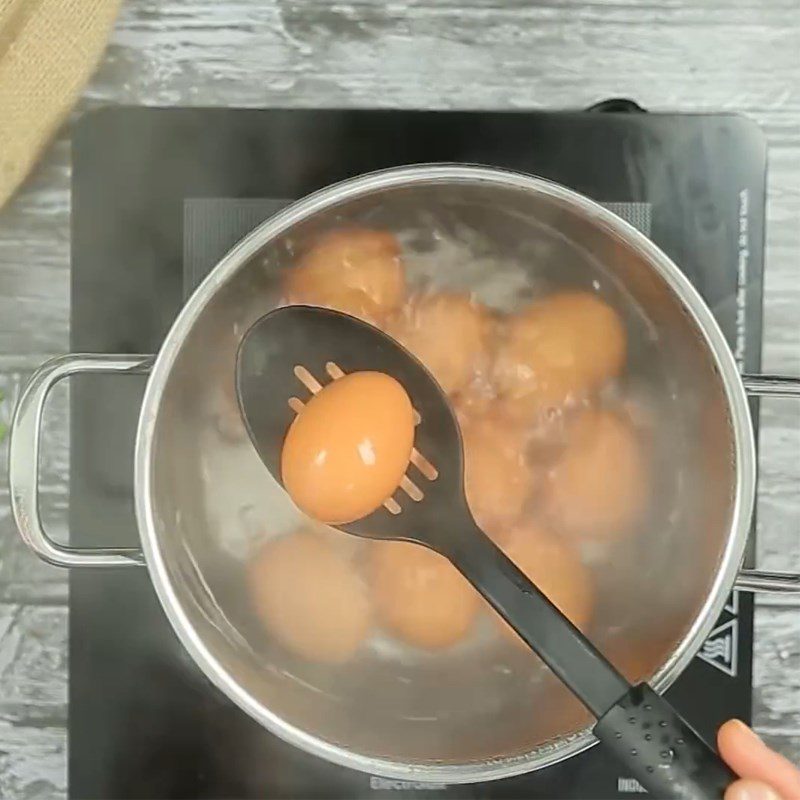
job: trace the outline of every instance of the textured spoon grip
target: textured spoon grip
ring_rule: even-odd
[[[616,754],[632,776],[653,796],[659,798],[677,798],[688,800],[709,800],[723,797],[725,790],[736,777],[716,753],[664,698],[655,693],[648,685],[642,684],[634,687],[598,721],[593,732],[607,748]]]

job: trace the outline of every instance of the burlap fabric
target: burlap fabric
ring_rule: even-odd
[[[0,0],[0,207],[25,177],[39,154],[73,106],[102,55],[121,0]]]

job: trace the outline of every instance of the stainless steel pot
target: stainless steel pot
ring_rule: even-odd
[[[240,331],[279,301],[274,275],[289,264],[296,243],[333,224],[368,223],[423,233],[432,224],[461,231],[521,264],[525,287],[545,276],[563,282],[600,278],[639,333],[632,347],[655,397],[661,440],[672,465],[658,487],[661,500],[647,544],[618,552],[614,578],[623,598],[615,618],[595,635],[610,652],[621,643],[637,658],[656,689],[665,690],[699,649],[732,590],[799,592],[800,576],[740,569],[756,496],[756,459],[747,395],[800,396],[800,381],[774,377],[741,377],[723,335],[701,297],[664,253],[620,218],[573,191],[535,177],[482,167],[430,164],[366,175],[317,192],[268,220],[227,254],[185,305],[157,355],[67,355],[39,368],[20,400],[11,430],[10,479],[13,509],[22,538],[42,559],[64,567],[147,567],[163,607],[178,636],[204,673],[242,709],[280,737],[325,759],[378,775],[450,783],[490,780],[537,769],[572,756],[593,744],[593,737],[552,678],[534,667],[499,670],[492,654],[468,649],[437,658],[369,652],[360,663],[339,671],[302,665],[273,646],[254,643],[240,590],[242,564],[255,526],[281,532],[299,523],[295,512],[244,441],[228,441],[209,431],[209,403],[224,416],[227,399],[217,391],[221,380],[232,386],[234,353]],[[38,509],[37,478],[42,410],[48,392],[61,378],[85,372],[150,374],[139,418],[134,470],[135,504],[142,549],[74,549],[53,542],[43,528]],[[486,286],[486,275],[464,270],[446,279],[491,294],[500,306],[509,301],[507,285],[520,287],[519,274]],[[234,507],[249,501],[250,532]],[[227,424],[235,440],[239,421],[229,406]]]

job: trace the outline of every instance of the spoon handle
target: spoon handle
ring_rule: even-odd
[[[716,753],[666,700],[645,684],[633,687],[594,646],[481,530],[472,523],[475,530],[471,536],[459,537],[459,546],[447,554],[451,561],[529,646],[598,719],[594,733],[646,790],[657,797],[703,800],[723,797],[725,788],[736,778]]]
[[[447,555],[454,564],[527,644],[588,708],[598,719],[631,689],[629,683],[597,649],[526,576],[485,533],[476,526],[473,535],[458,536],[459,547]]]
[[[714,749],[688,724],[664,697],[660,696],[645,683],[634,687],[600,718],[593,731],[599,740],[625,764],[630,776],[636,778],[653,797],[671,797],[691,799],[723,798],[726,789],[736,778]]]

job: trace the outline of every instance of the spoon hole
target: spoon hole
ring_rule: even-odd
[[[330,361],[326,363],[326,370],[329,376],[335,380],[339,379],[345,375],[344,371],[336,364]]]
[[[426,479],[433,481],[438,478],[438,470],[414,447],[411,454],[410,461]]]
[[[398,515],[402,510],[400,506],[395,499],[391,497],[384,501],[383,505],[390,513],[394,515]]]
[[[400,487],[413,501],[418,502],[424,498],[424,494],[418,486],[406,476],[404,475],[400,483]]]
[[[302,384],[313,394],[317,394],[323,387],[311,373],[303,365],[296,365],[293,370],[295,375]]]
[[[298,415],[304,407],[304,403],[299,398],[295,397],[290,397],[288,401],[289,407]]]

